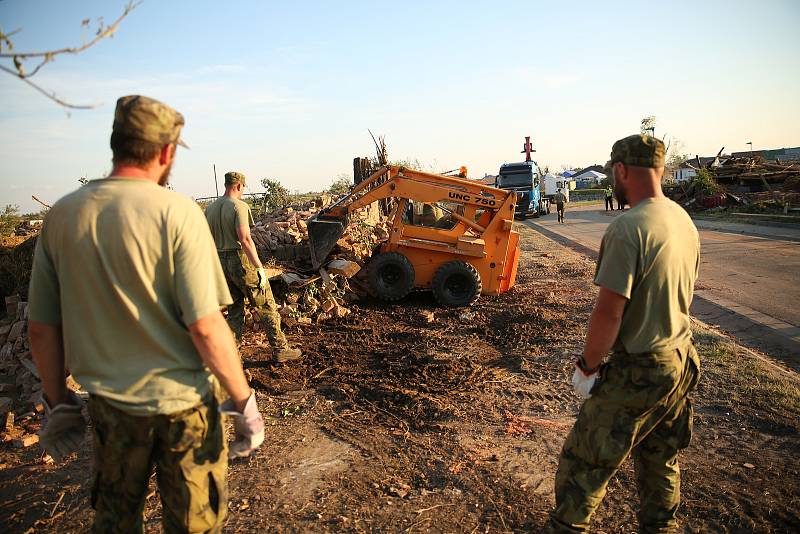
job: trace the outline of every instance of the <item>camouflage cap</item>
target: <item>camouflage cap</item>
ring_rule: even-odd
[[[118,98],[112,131],[139,140],[162,144],[176,143],[184,147],[189,148],[180,138],[180,133],[184,123],[183,115],[170,107],[154,99],[139,95],[131,95]]]
[[[244,174],[239,172],[227,172],[225,175],[225,186],[232,186],[241,183],[242,185],[246,185],[246,179]]]
[[[651,136],[642,134],[635,134],[619,140],[614,143],[611,154],[611,163],[621,162],[627,165],[651,168],[656,168],[663,167],[665,162],[665,144],[660,140]]]

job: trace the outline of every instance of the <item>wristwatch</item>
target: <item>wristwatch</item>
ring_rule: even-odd
[[[593,374],[598,371],[602,364],[602,363],[593,368],[588,367],[583,354],[577,355],[577,364],[579,368],[583,373],[588,375]]]

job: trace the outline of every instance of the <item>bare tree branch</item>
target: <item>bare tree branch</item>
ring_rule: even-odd
[[[11,59],[14,69],[0,65],[0,70],[9,74],[28,84],[36,90],[60,105],[72,109],[93,109],[96,105],[79,105],[71,104],[56,96],[54,92],[48,91],[27,79],[38,73],[43,66],[55,60],[56,56],[64,54],[77,54],[93,46],[104,38],[112,37],[121,23],[127,16],[131,12],[143,2],[143,0],[129,0],[119,18],[109,26],[105,26],[101,17],[94,38],[81,46],[75,47],[69,47],[43,52],[0,52],[0,59]],[[17,29],[7,34],[0,32],[0,44],[5,43],[8,50],[13,50],[13,44],[10,37],[21,30]],[[29,73],[25,72],[23,62],[33,58],[42,58],[40,63]],[[86,19],[82,22],[82,26],[88,26],[90,19]]]
[[[34,195],[32,195],[32,199],[44,206],[46,208],[51,208],[52,206],[44,202],[38,198]]]
[[[8,73],[18,78],[25,83],[29,85],[42,94],[60,105],[67,108],[74,109],[92,109],[98,106],[96,105],[80,105],[72,104],[63,100],[56,96],[54,92],[49,92],[28,79],[24,77],[19,77],[16,72],[1,65],[0,66],[0,70]]]
[[[101,26],[93,40],[79,47],[67,47],[55,50],[42,52],[6,53],[0,53],[0,58],[11,58],[16,57],[21,59],[25,59],[35,57],[50,57],[61,54],[77,54],[89,48],[101,40],[114,34],[122,21],[126,16],[143,2],[143,0],[130,0],[128,4],[126,5],[122,14],[112,25],[105,28]],[[5,36],[9,37],[20,30],[15,31]]]

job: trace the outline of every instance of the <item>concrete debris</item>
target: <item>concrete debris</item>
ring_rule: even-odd
[[[331,260],[315,273],[311,268],[307,220],[338,199],[330,195],[322,195],[306,203],[274,210],[260,216],[251,232],[262,259],[270,265],[279,265],[283,272],[271,280],[283,325],[289,328],[317,324],[328,320],[345,317],[351,312],[345,304],[357,300],[365,295],[363,284],[355,275],[362,276],[366,262],[379,244],[389,239],[388,219],[377,205],[368,206],[352,216],[348,226],[330,255]],[[247,310],[245,322],[256,331],[261,331],[260,318],[253,310]]]
[[[356,262],[342,259],[336,259],[327,264],[326,268],[329,273],[338,274],[346,278],[350,278],[356,274],[362,267]]]
[[[0,430],[3,442],[12,442],[14,446],[22,448],[30,446],[38,442],[38,438],[35,434],[38,428],[43,409],[41,398],[42,388],[37,368],[31,359],[31,353],[27,336],[27,304],[16,295],[6,298],[6,312],[13,311],[8,317],[0,322],[0,399],[0,417],[5,426]],[[72,378],[67,377],[67,387],[77,392],[80,387]]]
[[[39,436],[36,434],[28,434],[23,436],[12,441],[13,446],[17,448],[26,448],[35,444],[39,443]]]
[[[18,305],[21,300],[19,295],[13,295],[5,297],[6,313],[7,317],[16,317]]]
[[[18,321],[12,325],[7,338],[7,342],[13,342],[17,340],[22,334],[25,328],[26,324],[24,321]]]
[[[310,266],[310,252],[308,244],[307,221],[322,209],[338,199],[329,195],[322,195],[312,200],[300,205],[276,209],[261,216],[251,231],[262,259],[270,259],[299,271],[309,270]],[[370,257],[376,245],[389,239],[388,218],[383,215],[379,206],[372,204],[353,215],[348,226],[331,254],[332,259],[346,259],[360,264]]]

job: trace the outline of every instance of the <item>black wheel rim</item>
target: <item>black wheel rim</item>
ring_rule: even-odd
[[[386,265],[382,267],[378,274],[379,283],[386,288],[393,288],[402,282],[404,277],[404,273],[401,267],[397,265]]]
[[[472,296],[473,288],[472,280],[467,276],[463,274],[453,274],[446,278],[443,285],[443,289],[448,296],[454,300],[459,301],[467,299]]]

